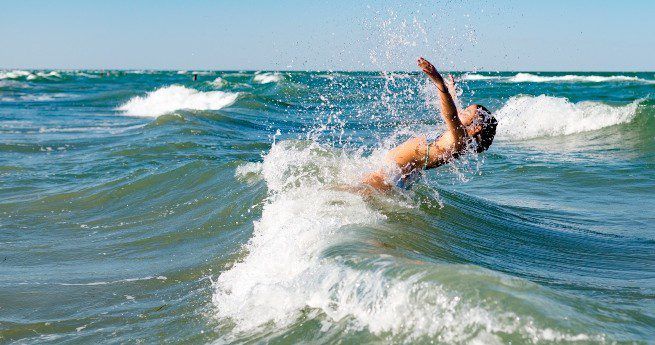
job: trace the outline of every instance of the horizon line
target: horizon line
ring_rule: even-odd
[[[364,69],[360,70],[352,69],[210,69],[205,69],[201,68],[197,69],[173,68],[90,68],[68,68],[46,67],[0,67],[0,71],[24,70],[43,71],[47,70],[54,71],[56,70],[61,71],[140,71],[177,72],[181,71],[188,72],[267,72],[305,72],[356,73],[360,72],[381,73],[420,73],[420,70],[371,70]],[[441,72],[456,73],[519,73],[524,72],[547,73],[571,73],[575,72],[580,73],[613,73],[617,72],[632,73],[655,73],[655,70],[563,70],[545,69],[541,70],[538,69],[534,70],[441,70]]]

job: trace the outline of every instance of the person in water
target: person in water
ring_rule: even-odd
[[[411,138],[388,152],[386,159],[395,166],[392,172],[382,169],[364,176],[363,183],[381,191],[389,190],[394,186],[405,188],[416,178],[420,171],[435,168],[448,163],[466,153],[472,151],[480,153],[488,149],[492,143],[496,132],[497,121],[483,105],[474,104],[460,111],[456,107],[454,99],[456,97],[454,79],[450,77],[448,85],[433,65],[422,57],[417,60],[418,65],[437,87],[440,96],[441,114],[448,130],[435,141],[430,143],[424,135]]]

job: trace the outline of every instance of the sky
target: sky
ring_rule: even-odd
[[[512,0],[354,1],[332,0],[195,0],[122,0],[100,1],[60,0],[0,0],[0,69],[23,68],[98,69],[291,70],[415,70],[415,58],[425,56],[442,69],[466,71],[655,71],[655,0],[608,1],[600,0],[558,0],[542,1]]]

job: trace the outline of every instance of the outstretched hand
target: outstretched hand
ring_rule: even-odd
[[[422,69],[423,72],[430,76],[434,76],[438,75],[436,68],[427,60],[422,57],[420,57],[417,61],[418,66]]]
[[[447,85],[450,90],[452,88],[454,91],[455,87],[455,79],[453,75],[451,74],[450,73],[447,81]]]

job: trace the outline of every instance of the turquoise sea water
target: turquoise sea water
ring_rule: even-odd
[[[459,73],[462,104],[482,103],[500,120],[496,140],[488,152],[427,172],[411,190],[367,197],[344,190],[381,165],[384,151],[415,133],[436,137],[443,129],[437,110],[434,90],[419,73],[343,72],[200,72],[196,81],[185,71],[1,71],[0,82],[0,342],[5,343],[379,343],[654,343],[655,331],[655,73]]]

